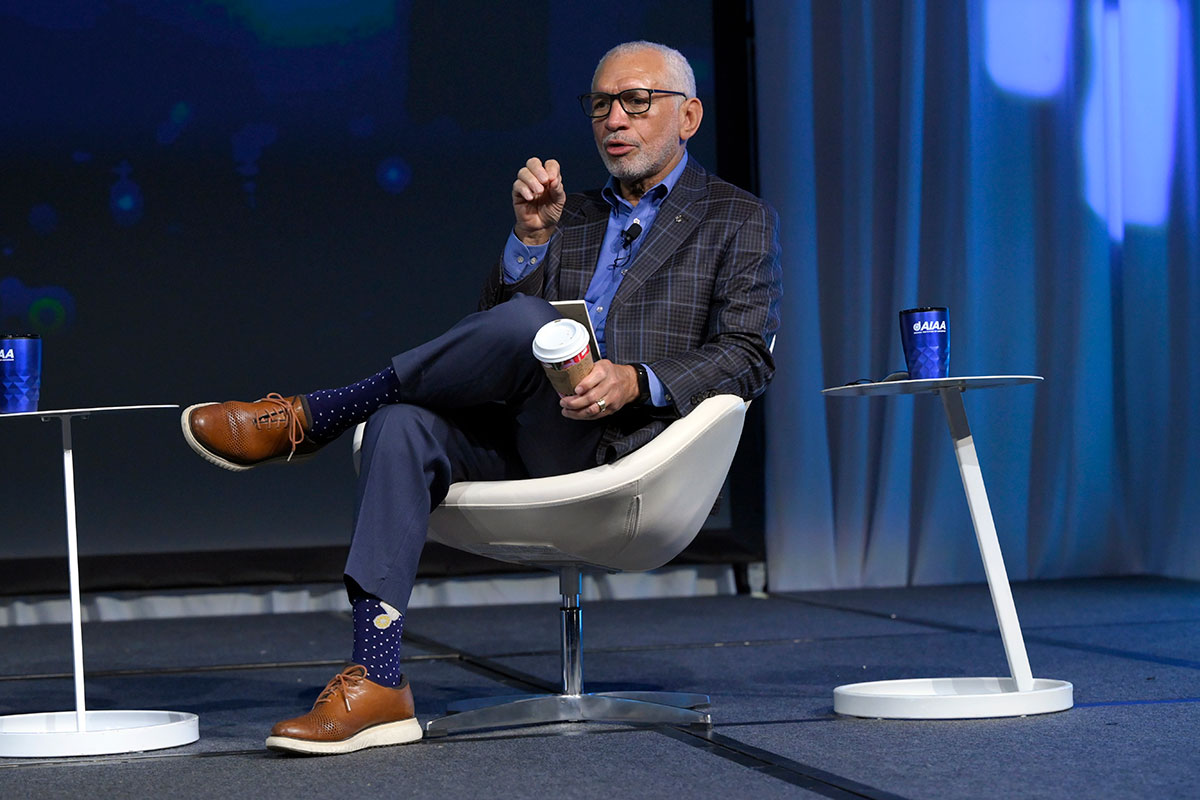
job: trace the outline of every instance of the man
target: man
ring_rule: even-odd
[[[345,570],[355,629],[353,664],[329,682],[309,714],[276,724],[266,744],[272,749],[308,753],[340,753],[420,738],[410,689],[399,669],[400,634],[430,511],[442,501],[451,482],[559,475],[614,460],[644,444],[708,396],[730,392],[749,399],[761,393],[774,372],[768,342],[777,327],[781,281],[775,213],[763,202],[709,174],[687,156],[686,144],[698,129],[704,114],[690,67],[681,54],[662,45],[633,41],[605,54],[581,103],[611,179],[603,191],[567,195],[559,163],[531,157],[511,186],[515,223],[500,263],[487,278],[479,308],[440,337],[395,357],[387,369],[349,386],[285,398],[275,393],[255,403],[200,404],[183,412],[185,439],[204,458],[227,469],[245,470],[265,461],[303,458],[357,423],[367,421],[351,551]],[[558,316],[547,300],[586,299],[602,356],[570,397],[557,396],[529,351],[535,331]]]

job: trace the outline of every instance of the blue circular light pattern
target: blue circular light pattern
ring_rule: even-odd
[[[140,187],[136,182],[129,178],[132,168],[127,162],[122,162],[114,171],[119,177],[110,190],[109,208],[115,220],[119,225],[127,227],[136,224],[144,214],[144,199]]]
[[[156,136],[158,142],[165,145],[174,143],[186,128],[192,117],[191,107],[186,102],[180,101],[171,109],[168,120],[160,124],[157,129]]]
[[[56,333],[62,329],[67,320],[68,314],[67,310],[63,303],[55,298],[43,297],[34,301],[30,306],[28,313],[28,320],[33,330],[41,334]]]
[[[376,179],[379,185],[386,191],[393,194],[399,194],[407,187],[411,180],[412,170],[404,160],[397,156],[392,156],[381,161],[376,172]]]
[[[57,286],[26,286],[18,278],[5,278],[0,281],[0,324],[15,324],[39,334],[44,335],[70,329],[75,318],[75,299],[65,288]]]

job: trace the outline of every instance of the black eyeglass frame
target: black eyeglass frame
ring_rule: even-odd
[[[618,93],[590,92],[579,95],[578,99],[585,114],[592,119],[605,119],[611,112],[615,101],[619,103],[627,115],[635,116],[647,113],[651,109],[653,94],[660,94],[674,95],[687,98],[688,94],[676,91],[656,89],[644,87],[634,87]],[[647,108],[641,111],[629,111],[622,96],[632,92],[648,92],[648,101]],[[590,98],[607,97],[609,101],[608,108],[604,114],[592,114]]]

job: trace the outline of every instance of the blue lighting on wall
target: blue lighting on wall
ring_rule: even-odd
[[[1059,92],[1065,80],[1072,13],[1070,0],[986,0],[984,8],[985,42],[985,61],[989,75],[1000,89],[1031,98],[1046,98]]]
[[[277,46],[290,47],[307,47],[331,44],[344,44],[376,35],[393,27],[395,22],[396,6],[393,0],[357,0],[349,3],[336,0],[212,0],[216,4],[225,7],[230,17],[239,20],[263,41]]]
[[[174,143],[179,137],[192,118],[193,114],[191,108],[187,103],[180,101],[174,105],[167,120],[160,124],[156,133],[157,142],[164,145]]]
[[[109,209],[115,221],[120,225],[126,227],[134,225],[142,218],[144,211],[144,199],[140,186],[130,178],[133,169],[128,162],[123,162],[112,171],[118,175],[118,180],[110,187],[109,200]]]
[[[1123,0],[1118,4],[1092,0],[1088,5],[1088,69],[1082,133],[1085,195],[1089,207],[1105,220],[1112,240],[1122,241],[1126,225],[1158,226],[1167,222],[1169,190],[1174,161],[1174,133],[1177,102],[1180,8],[1177,0]],[[1031,99],[1046,99],[1063,90],[1071,41],[1073,3],[1068,0],[984,0],[985,62],[992,81],[1002,90]]]
[[[1111,239],[1122,241],[1125,225],[1158,226],[1167,221],[1171,175],[1174,167],[1174,134],[1177,105],[1179,28],[1180,11],[1176,0],[1126,0],[1119,7],[1106,8],[1101,0],[1093,0],[1089,9],[1089,82],[1083,120],[1083,152],[1085,168],[1085,196],[1090,209],[1106,220]]]
[[[393,194],[400,194],[408,185],[412,176],[412,171],[408,164],[401,158],[396,156],[384,159],[377,168],[376,175],[377,183],[386,191]]]

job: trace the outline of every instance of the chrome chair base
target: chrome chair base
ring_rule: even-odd
[[[641,691],[589,693],[575,695],[521,695],[474,699],[452,704],[448,709],[451,715],[426,722],[425,733],[427,738],[483,729],[563,722],[592,721],[652,725],[658,724],[698,726],[709,730],[712,726],[710,714],[694,709],[710,704],[709,696],[701,694]]]

